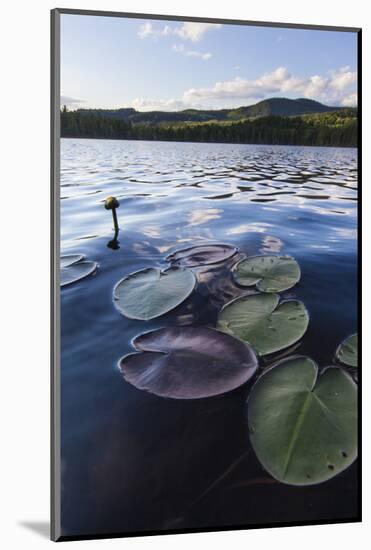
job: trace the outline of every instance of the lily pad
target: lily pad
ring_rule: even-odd
[[[199,245],[179,250],[167,256],[166,260],[172,264],[184,267],[195,267],[217,263],[227,260],[237,253],[238,249],[233,246],[225,244],[211,244],[207,245]]]
[[[292,288],[300,279],[301,274],[299,266],[295,259],[287,256],[264,255],[251,257],[244,259],[237,264],[234,269],[233,274],[235,281],[242,286],[251,286],[256,285],[259,290],[263,292],[280,292]]]
[[[60,267],[63,268],[67,267],[83,260],[84,259],[84,255],[80,254],[72,254],[68,255],[64,255],[60,257]]]
[[[260,355],[270,354],[283,349],[297,342],[306,332],[309,321],[309,315],[303,303],[296,300],[285,301],[279,304],[279,296],[275,294],[256,294],[235,299],[224,306],[219,314],[217,328],[250,343]]]
[[[86,277],[96,271],[98,264],[93,261],[79,261],[81,262],[71,264],[66,267],[62,267],[60,271],[60,285],[65,286],[76,282]]]
[[[353,367],[358,367],[358,334],[353,334],[345,339],[339,346],[336,351],[336,359],[343,364]]]
[[[143,320],[149,320],[160,316],[170,311],[179,305],[190,295],[194,288],[196,283],[196,278],[192,271],[183,268],[175,267],[171,267],[163,271],[157,268],[148,268],[130,274],[117,283],[113,292],[113,297],[115,305],[122,314],[129,318]]]
[[[248,400],[248,419],[251,443],[259,460],[265,469],[278,481],[293,485],[310,485],[324,482],[346,469],[357,458],[357,386],[349,375],[340,368],[328,366],[319,377],[318,368],[314,361],[305,356],[294,356],[275,365],[260,377],[253,387]]]
[[[122,358],[119,362],[119,367],[127,381],[139,389],[164,397],[176,399],[198,399],[217,395],[231,391],[248,381],[257,370],[258,362],[255,354],[252,348],[231,336],[210,328],[202,327],[171,327],[157,330],[141,335],[134,339],[133,344],[135,348],[144,353],[134,353]]]

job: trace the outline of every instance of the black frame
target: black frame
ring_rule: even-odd
[[[59,267],[60,245],[60,217],[59,213],[60,195],[59,189],[60,177],[60,16],[64,14],[92,16],[159,20],[224,24],[236,25],[304,29],[357,33],[357,86],[358,108],[358,136],[357,159],[359,199],[357,209],[357,251],[358,255],[357,302],[359,346],[358,356],[359,366],[362,362],[362,208],[362,29],[358,27],[348,27],[305,24],[262,22],[246,20],[179,16],[108,11],[56,8],[51,11],[51,184],[51,302],[51,428],[50,436],[51,446],[51,490],[50,537],[54,542],[67,541],[178,534],[243,530],[277,527],[320,525],[362,522],[362,368],[359,369],[358,424],[358,516],[354,519],[315,520],[311,521],[241,525],[205,528],[171,529],[156,531],[136,531],[75,536],[62,536],[60,532],[60,360],[60,326],[59,322],[60,304]]]

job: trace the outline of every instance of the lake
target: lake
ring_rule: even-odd
[[[226,302],[243,293],[233,282],[225,266],[211,266],[203,270],[196,292],[171,313],[148,322],[127,319],[116,310],[112,301],[112,288],[125,275],[145,267],[166,267],[165,256],[174,250],[196,244],[219,242],[238,246],[241,255],[278,254],[295,256],[303,272],[300,283],[283,295],[303,300],[310,314],[309,328],[295,352],[309,355],[322,367],[332,363],[336,346],[357,327],[357,149],[222,144],[61,139],[61,253],[81,253],[100,264],[96,273],[61,290],[62,494],[62,535],[222,527],[354,518],[357,514],[357,464],[326,483],[303,488],[278,483],[265,472],[250,447],[246,421],[246,399],[251,383],[219,397],[189,401],[165,399],[138,390],[124,380],[116,364],[122,356],[133,351],[130,340],[144,331],[176,324],[215,326],[217,312]],[[119,249],[106,246],[113,238],[112,213],[104,209],[104,199],[111,194],[118,197]]]

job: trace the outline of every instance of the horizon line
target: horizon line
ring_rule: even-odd
[[[315,99],[302,97],[292,98],[276,96],[268,97],[251,104],[241,104],[238,106],[216,108],[210,107],[190,107],[182,109],[161,109],[139,110],[132,106],[94,107],[86,107],[82,106],[74,107],[68,107],[68,101],[63,102],[62,99],[72,99],[67,96],[61,95],[60,98],[60,107],[66,107],[69,111],[88,110],[110,110],[114,111],[123,110],[128,110],[130,109],[138,113],[162,112],[165,113],[180,113],[190,111],[214,111],[216,112],[232,110],[237,110],[243,108],[248,108],[257,105],[266,101],[275,100],[302,101],[308,101],[317,103],[325,107],[342,110],[347,109],[358,109],[358,104],[345,106],[337,105],[329,105]],[[77,104],[83,104],[86,100],[73,100]]]

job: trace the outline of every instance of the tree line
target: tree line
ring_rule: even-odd
[[[177,141],[259,144],[284,145],[335,146],[357,147],[357,116],[350,111],[339,111],[328,113],[287,117],[281,116],[269,116],[230,122],[221,122],[215,121],[195,123],[190,122],[170,123],[138,123],[105,117],[90,112],[69,111],[64,107],[61,112],[61,137],[76,138],[88,138]]]

